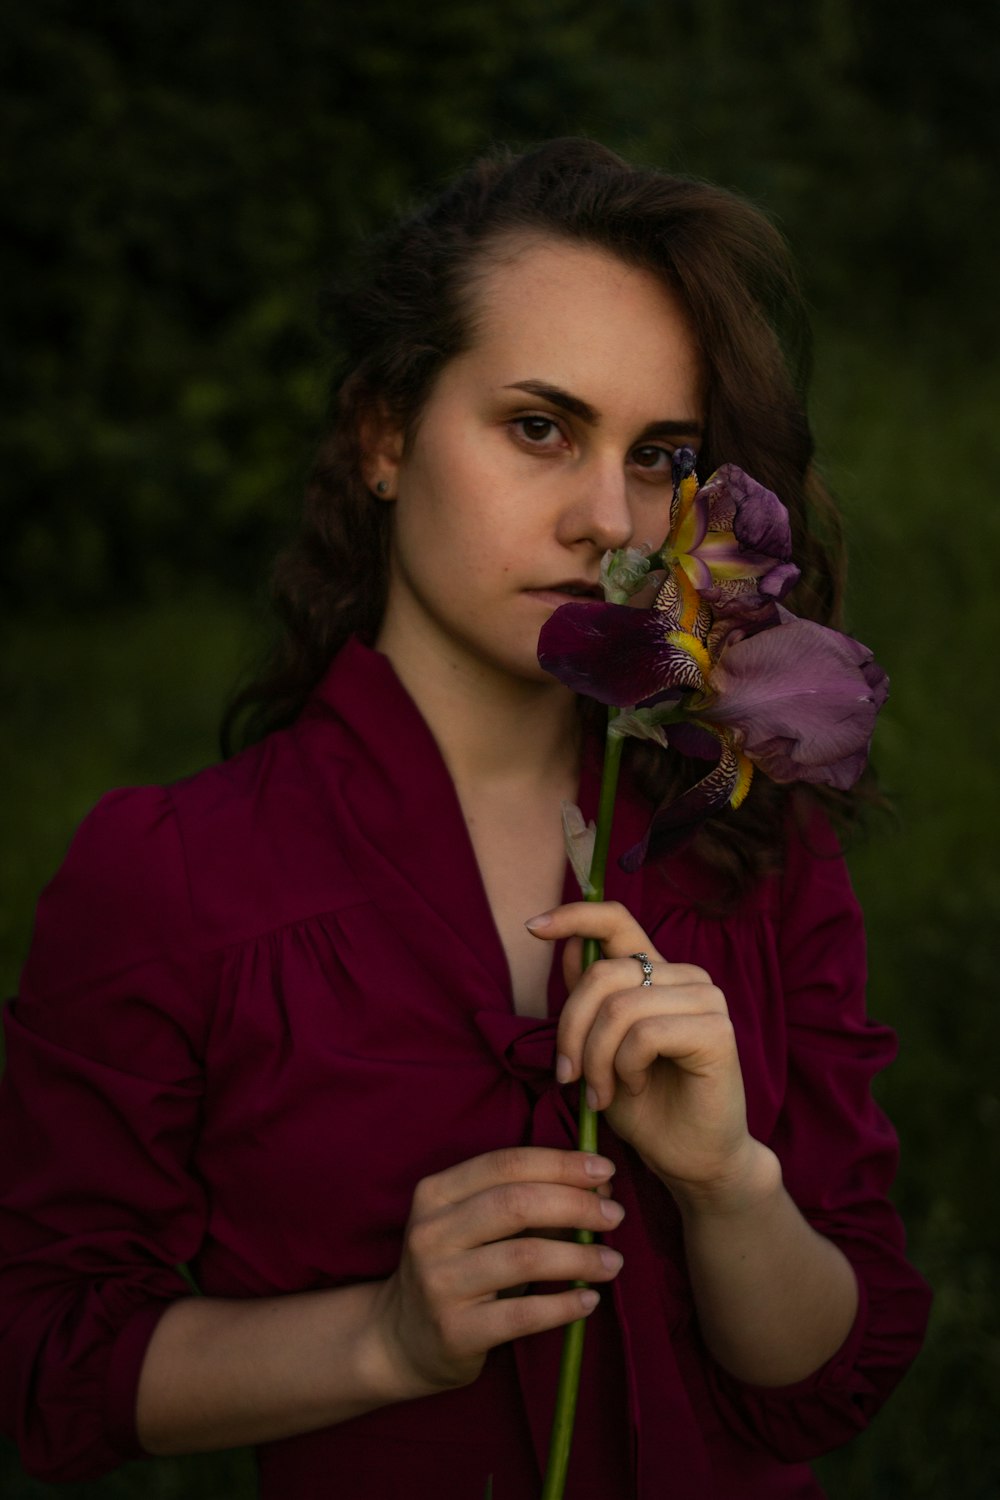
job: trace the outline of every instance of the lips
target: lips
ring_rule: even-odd
[[[580,599],[590,599],[603,601],[604,595],[600,584],[596,582],[592,583],[585,580],[567,580],[537,589],[531,592],[554,593]]]

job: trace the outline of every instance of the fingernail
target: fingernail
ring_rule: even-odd
[[[620,1223],[624,1216],[624,1210],[622,1206],[613,1200],[603,1199],[599,1199],[600,1210],[605,1219],[616,1225]]]
[[[608,1247],[603,1247],[600,1251],[600,1260],[605,1269],[609,1271],[617,1271],[623,1263],[623,1257],[619,1252]]]
[[[592,1111],[596,1111],[598,1107],[598,1095],[592,1086],[588,1085],[585,1094],[587,1105]]]
[[[598,1293],[591,1289],[585,1289],[580,1294],[580,1302],[585,1312],[589,1313],[595,1308],[600,1299]]]
[[[589,1176],[603,1180],[613,1175],[615,1168],[614,1163],[607,1159],[596,1155],[586,1155],[584,1163],[585,1171]]]
[[[543,930],[551,925],[552,919],[548,914],[541,914],[528,920],[524,924],[528,930],[533,931]]]
[[[572,1076],[573,1069],[571,1060],[564,1054],[557,1055],[555,1070],[557,1081],[561,1084],[565,1084],[569,1082]]]

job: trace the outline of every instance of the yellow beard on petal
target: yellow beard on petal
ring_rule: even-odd
[[[674,515],[672,519],[671,533],[673,538],[679,533],[688,517],[693,502],[699,488],[699,483],[696,474],[692,473],[682,480],[678,488]]]
[[[682,558],[677,558],[679,566],[674,570],[681,602],[681,609],[679,623],[683,632],[691,632],[696,624],[701,603],[700,594],[685,571]]]
[[[738,771],[737,780],[730,801],[730,806],[736,810],[746,798],[752,782],[754,770],[752,762],[741,752],[737,752],[738,762]]]
[[[686,631],[670,631],[666,636],[667,643],[684,652],[694,661],[702,676],[707,690],[709,675],[712,669],[712,660],[704,644],[695,636]]]

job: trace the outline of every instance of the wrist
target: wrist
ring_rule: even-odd
[[[783,1183],[780,1163],[775,1153],[762,1143],[749,1137],[746,1143],[722,1170],[709,1179],[695,1181],[661,1177],[677,1203],[682,1219],[727,1218],[758,1211],[776,1200],[783,1193]]]
[[[393,1360],[384,1331],[385,1282],[369,1282],[330,1290],[319,1295],[330,1299],[331,1335],[327,1343],[326,1372],[331,1391],[335,1391],[338,1408],[345,1392],[350,1392],[352,1410],[339,1413],[336,1421],[401,1401],[421,1392],[406,1386],[398,1361]]]
[[[423,1379],[403,1353],[403,1346],[396,1329],[397,1308],[394,1296],[394,1279],[369,1285],[370,1302],[364,1319],[358,1331],[357,1354],[360,1376],[366,1390],[371,1392],[371,1406],[394,1404],[434,1393],[437,1388],[430,1381]]]

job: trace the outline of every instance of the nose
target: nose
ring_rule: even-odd
[[[570,499],[562,514],[558,530],[560,542],[568,546],[587,541],[599,552],[625,547],[633,537],[634,521],[629,503],[627,479],[618,455],[603,461],[595,461],[578,470],[571,481]]]

